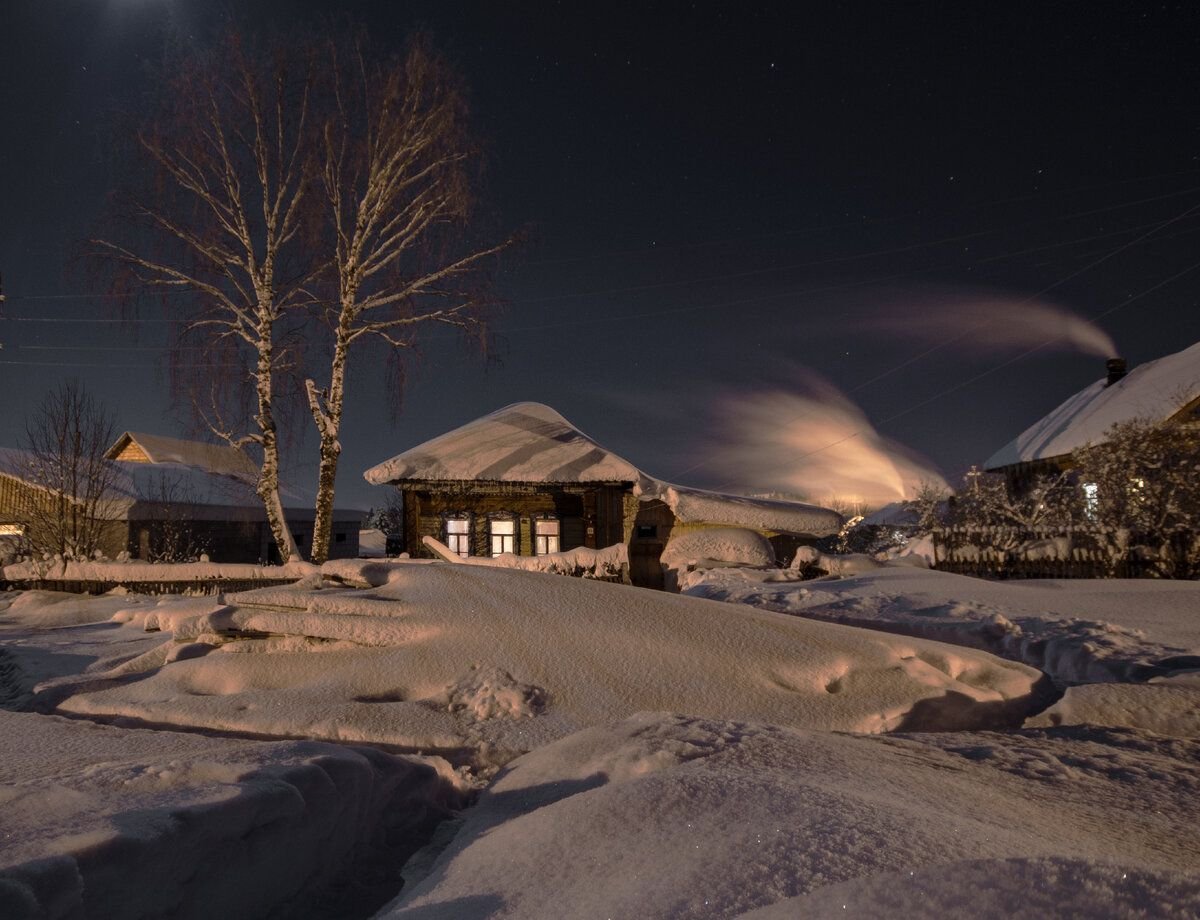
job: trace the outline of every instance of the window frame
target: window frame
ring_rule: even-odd
[[[468,558],[474,555],[473,539],[474,517],[471,512],[464,511],[460,512],[447,512],[442,515],[442,535],[444,543],[450,551],[461,558]],[[453,522],[465,522],[465,528],[461,531],[451,532],[449,524]]]
[[[487,518],[488,526],[487,532],[488,540],[487,544],[488,554],[491,558],[507,553],[514,555],[520,555],[520,517],[516,513],[502,511],[488,514]],[[494,525],[500,522],[511,524],[512,532],[507,534],[498,534],[494,532]],[[501,548],[500,552],[496,552],[496,542],[499,538]],[[507,542],[509,548],[503,548]]]
[[[539,556],[562,552],[562,518],[555,514],[537,514],[532,519],[532,534],[533,554]],[[538,525],[544,523],[552,523],[557,527],[554,534],[539,534]],[[554,550],[549,548],[551,537],[556,543]],[[544,541],[546,548],[542,548]]]

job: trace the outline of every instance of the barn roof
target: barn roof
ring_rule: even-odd
[[[1016,464],[1062,456],[1089,444],[1100,443],[1114,424],[1135,419],[1164,420],[1195,410],[1200,402],[1200,341],[1187,349],[1141,365],[1113,384],[1107,385],[1107,379],[1098,380],[1068,399],[986,460],[985,468],[991,470]]]
[[[132,453],[142,453],[150,464],[176,463],[210,472],[252,481],[257,478],[258,471],[254,462],[243,450],[226,444],[217,444],[180,439],[147,433],[125,431],[105,454],[111,460],[123,459],[121,455],[133,447]]]
[[[837,532],[843,522],[837,512],[811,505],[723,494],[675,485],[650,477],[628,461],[600,446],[549,406],[533,402],[515,403],[428,441],[367,470],[363,476],[373,484],[397,484],[409,481],[475,481],[535,483],[629,483],[641,501],[662,500],[682,523],[708,523],[819,536]]]

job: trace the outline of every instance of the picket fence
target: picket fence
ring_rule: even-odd
[[[1153,578],[1200,579],[1200,541],[1192,531],[1174,531],[1165,542],[1161,537],[1152,540],[1133,532],[1120,536],[1111,531],[1085,528],[1055,529],[1024,529],[1012,527],[977,527],[955,526],[933,532],[935,568],[940,571],[996,579]]]

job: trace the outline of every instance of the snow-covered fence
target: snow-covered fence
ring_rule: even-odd
[[[307,563],[292,563],[282,566],[262,566],[249,564],[193,563],[165,564],[138,562],[82,562],[56,559],[33,561],[0,567],[0,589],[45,590],[99,594],[119,588],[139,594],[216,594],[291,583],[320,570]]]
[[[932,533],[936,569],[960,574],[992,578],[1161,578],[1191,579],[1200,577],[1200,536],[1190,531],[1176,531],[1166,534],[1138,534],[1125,529],[1079,528],[1036,529],[1005,526],[960,526],[945,527]]]

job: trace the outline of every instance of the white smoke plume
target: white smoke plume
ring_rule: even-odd
[[[866,324],[867,330],[909,338],[923,343],[952,345],[955,349],[990,352],[1031,348],[1044,344],[1049,348],[1071,350],[1106,358],[1118,356],[1116,346],[1111,337],[1096,325],[1065,308],[1047,302],[1023,300],[973,292],[923,291],[890,297],[884,304],[876,303]]]
[[[923,482],[945,488],[946,482],[931,464],[875,430],[859,408],[831,384],[811,375],[800,391],[777,390],[727,397],[719,404],[718,412],[724,441],[707,465],[743,487],[767,488],[801,496],[812,502],[855,506],[878,507],[894,501],[913,498]]]

